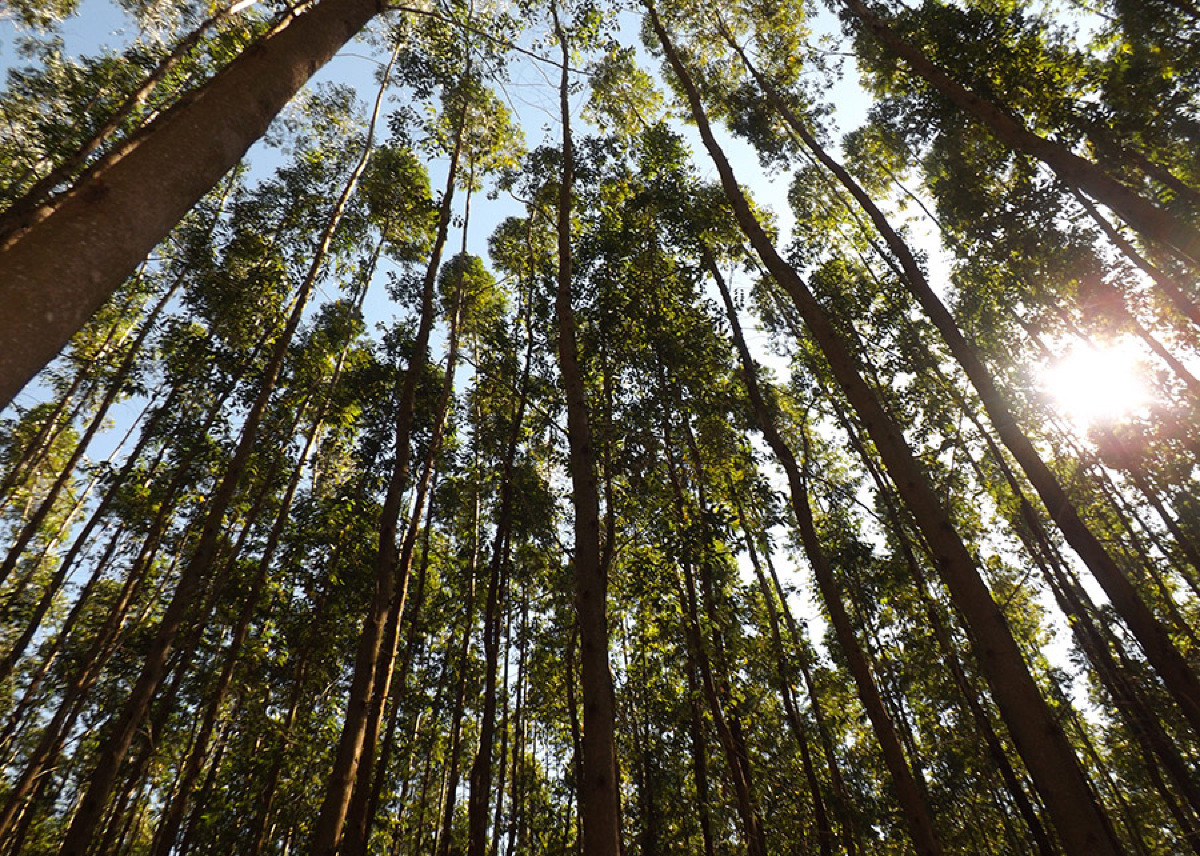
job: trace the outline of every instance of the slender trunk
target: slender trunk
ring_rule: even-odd
[[[1030,771],[1070,856],[1116,856],[1121,850],[1101,809],[1095,802],[1074,751],[1032,677],[1001,610],[997,606],[929,480],[895,422],[890,419],[859,372],[851,345],[838,330],[795,271],[780,257],[754,215],[712,133],[697,91],[651,5],[650,18],[668,59],[685,90],[701,136],[717,168],[726,196],[742,229],[772,276],[788,293],[827,360],[828,365],[862,421],[936,556],[953,600],[971,630],[977,657],[1020,753]]]
[[[378,734],[391,688],[399,638],[400,623],[407,604],[408,587],[423,511],[434,475],[449,412],[459,349],[459,326],[461,306],[461,283],[454,299],[450,328],[446,370],[434,418],[433,436],[429,442],[421,478],[417,485],[410,509],[410,517],[401,548],[396,573],[401,581],[388,616],[372,683],[372,697],[354,789],[348,808],[342,853],[346,856],[366,856],[376,794],[372,779]],[[376,771],[380,786],[386,770],[384,766]],[[398,693],[393,701],[398,706],[401,697]]]
[[[435,503],[431,501],[426,506],[424,531],[411,612],[408,618],[408,628],[403,657],[395,669],[392,681],[389,722],[371,783],[369,801],[366,812],[366,827],[361,836],[364,841],[369,840],[370,830],[381,803],[383,788],[395,748],[397,731],[403,706],[401,702],[407,689],[407,682],[423,638],[422,623],[431,552],[430,545]],[[407,749],[410,762],[416,738],[415,734]],[[414,731],[419,731],[422,711],[418,715]],[[431,487],[430,494],[436,496],[436,481]],[[348,845],[344,850],[348,856],[352,856],[353,852]]]
[[[1076,155],[1062,145],[1029,131],[1020,120],[997,105],[962,86],[915,47],[901,38],[861,0],[842,0],[843,4],[860,19],[873,36],[901,58],[930,85],[959,108],[985,125],[1000,141],[1014,149],[1044,162],[1066,183],[1081,190],[1119,214],[1132,227],[1151,240],[1165,245],[1192,262],[1200,261],[1200,231],[1160,208],[1114,178],[1098,165]]]
[[[574,156],[570,122],[569,77],[570,54],[567,36],[558,18],[557,3],[550,4],[562,59],[559,100],[562,128],[562,171],[559,178],[557,223],[559,264],[557,273],[556,308],[559,363],[566,402],[569,461],[575,517],[573,566],[581,667],[580,680],[584,717],[581,742],[580,815],[583,827],[583,856],[620,856],[620,799],[617,789],[615,731],[615,699],[608,659],[607,576],[601,560],[599,495],[591,433],[571,299],[572,269],[571,215],[574,175]]]
[[[958,327],[956,321],[929,284],[910,249],[866,192],[840,164],[830,157],[780,96],[743,55],[745,64],[776,107],[821,163],[829,169],[862,207],[901,265],[905,285],[927,314],[974,386],[1002,442],[1013,454],[1071,546],[1085,562],[1139,642],[1149,660],[1196,731],[1200,735],[1200,680],[1188,665],[1166,632],[1112,556],[1083,520],[1064,489],[1016,421],[1006,396],[997,387],[990,372]],[[859,6],[858,0],[846,0]]]
[[[141,453],[152,438],[160,420],[173,405],[177,389],[172,389],[167,398],[143,426],[138,442],[83,527],[75,537],[70,548],[59,563],[21,633],[0,661],[0,683],[8,678],[38,631],[84,547],[90,543],[90,537],[105,516],[132,472],[141,461]],[[103,573],[118,541],[126,531],[124,526],[118,526],[103,557],[96,564],[94,574]],[[59,632],[66,632],[70,625],[65,623]],[[5,609],[0,609],[0,618],[4,615]],[[148,470],[153,473],[155,466]]]
[[[733,787],[745,845],[750,856],[766,856],[766,843],[745,751],[736,733],[732,717],[726,711],[721,699],[730,697],[727,687],[718,685],[711,659],[701,631],[695,570],[689,557],[681,558],[682,584],[677,588],[685,637],[688,670],[699,675],[699,684],[722,749],[730,782]],[[668,422],[664,413],[661,417],[663,447],[678,518],[683,525],[688,525],[691,517],[685,496],[682,478],[677,466]],[[712,597],[706,593],[705,599],[710,622],[713,618]],[[665,382],[659,362],[660,383]],[[714,627],[710,635],[719,636]]]
[[[317,416],[294,468],[259,560],[230,640],[225,647],[225,660],[215,685],[207,692],[208,700],[199,729],[179,777],[179,786],[162,815],[151,850],[151,856],[168,856],[175,843],[190,796],[207,757],[209,744],[250,628],[250,624],[258,607],[274,557],[289,518],[291,508],[306,462],[319,430],[321,418]]]
[[[820,856],[831,856],[835,843],[835,836],[829,820],[826,807],[803,722],[789,676],[789,672],[780,625],[777,602],[768,585],[749,526],[739,501],[735,498],[735,507],[743,527],[743,536],[762,600],[766,609],[771,643],[775,653],[775,671],[777,686],[789,726],[801,757],[801,764],[809,790]]]
[[[977,727],[986,747],[1035,843],[1040,854],[1050,856],[1059,852],[1045,829],[1016,772],[986,710],[960,661],[951,633],[930,593],[929,582],[914,553],[901,516],[883,476],[851,425],[839,409],[837,416],[853,447],[869,473],[884,504],[891,527],[905,562],[917,584],[917,590],[930,626],[941,649],[953,680]]]
[[[4,511],[14,499],[15,489],[50,447],[61,430],[73,421],[75,413],[83,402],[78,402],[68,408],[85,379],[94,379],[94,365],[91,361],[79,363],[70,382],[57,398],[53,410],[44,416],[35,434],[22,448],[17,458],[8,462],[8,469],[0,480],[0,511]],[[109,337],[115,336],[116,325],[110,329]],[[66,419],[61,418],[69,412]]]
[[[786,473],[805,554],[813,571],[839,645],[842,649],[862,703],[868,715],[881,748],[908,825],[909,832],[919,853],[940,854],[944,851],[935,831],[921,785],[914,776],[902,749],[896,729],[887,711],[864,654],[857,640],[815,528],[804,477],[794,456],[780,434],[767,403],[759,388],[754,363],[741,332],[735,307],[722,277],[717,282],[723,298],[742,366],[743,377],[759,429]]]
[[[477,544],[472,551],[472,559],[467,569],[468,579],[462,639],[458,652],[458,670],[451,714],[450,755],[446,776],[445,795],[439,829],[438,844],[434,852],[439,856],[449,856],[453,845],[454,817],[461,772],[462,724],[464,716],[467,678],[470,665],[470,651],[475,622],[477,561],[478,549]]]
[[[502,573],[507,563],[513,518],[513,474],[527,400],[529,381],[533,358],[532,299],[526,301],[525,325],[527,338],[525,360],[501,470],[499,503],[491,558],[488,569],[488,583],[483,617],[484,673],[483,707],[480,719],[478,748],[469,776],[467,856],[487,856],[487,827],[497,700],[497,679],[501,622]]]
[[[267,846],[267,838],[270,832],[276,797],[283,774],[288,745],[292,742],[291,733],[301,713],[308,667],[315,652],[313,644],[318,637],[317,629],[321,627],[328,598],[327,592],[322,592],[315,606],[303,647],[300,651],[287,704],[287,711],[279,728],[280,736],[265,783],[256,798],[257,809],[248,839],[251,843],[247,852],[253,856],[259,856]],[[330,561],[330,570],[336,569],[341,543],[335,545],[334,553]]]
[[[294,336],[331,246],[333,237],[365,162],[365,158],[353,172],[327,220],[305,277],[298,290],[290,316],[274,347],[256,398],[244,421],[239,442],[210,504],[195,551],[181,574],[174,594],[161,619],[137,682],[116,720],[116,724],[100,751],[98,763],[60,851],[60,856],[84,856],[119,767],[161,681],[171,649],[195,596],[201,589],[215,558],[222,521],[233,498],[258,440],[259,429]]]
[[[321,0],[244,52],[216,76],[151,122],[144,132],[89,170],[65,195],[30,217],[28,225],[0,241],[0,321],[0,341],[7,343],[0,355],[0,406],[5,406],[40,368],[48,363],[187,211],[232,168],[308,78],[382,9],[380,0]]]
[[[787,596],[774,566],[769,545],[764,545],[762,557],[790,637],[796,660],[808,694],[810,707],[829,772],[835,798],[834,802],[843,830],[843,844],[849,856],[856,856],[861,847],[854,822],[850,795],[847,789],[838,759],[833,736],[830,732],[824,707],[813,678],[807,643],[788,604]]]
[[[374,565],[374,589],[356,651],[354,669],[343,726],[321,809],[313,830],[309,849],[311,856],[335,856],[339,846],[369,725],[377,662],[383,645],[388,619],[396,592],[405,588],[406,580],[398,580],[399,554],[397,532],[404,490],[407,485],[411,455],[411,432],[414,421],[417,389],[424,370],[430,335],[433,324],[436,277],[450,222],[454,192],[466,118],[465,111],[458,119],[437,226],[437,231],[422,285],[418,327],[410,364],[405,373],[397,406],[394,432],[396,459],[380,514],[379,536]]]

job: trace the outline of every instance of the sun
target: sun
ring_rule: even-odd
[[[1136,343],[1128,338],[1109,342],[1100,347],[1090,344],[1075,344],[1060,358],[1049,363],[1043,372],[1041,386],[1055,407],[1077,427],[1085,431],[1092,426],[1110,424],[1135,413],[1149,404],[1151,396],[1146,381],[1141,353]]]

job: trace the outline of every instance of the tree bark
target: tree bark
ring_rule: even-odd
[[[594,453],[571,299],[572,269],[571,216],[575,164],[570,122],[568,39],[558,17],[557,4],[552,1],[551,8],[562,57],[559,98],[562,127],[562,163],[558,189],[557,234],[559,259],[555,302],[558,330],[558,357],[566,402],[569,465],[575,514],[573,559],[575,588],[575,606],[580,648],[580,681],[583,710],[579,796],[583,835],[583,856],[620,856],[620,798],[617,790],[615,732],[615,700],[609,664],[609,643],[607,610],[607,574],[601,559],[599,496]]]
[[[246,51],[204,85],[158,117],[137,137],[119,148],[79,179],[73,188],[0,242],[0,342],[0,407],[5,406],[37,371],[46,365],[181,218],[239,160],[301,86],[382,8],[381,0],[322,0]]]
[[[1031,773],[1070,856],[1117,856],[1121,850],[1102,811],[1095,803],[1083,771],[1055,715],[1041,695],[1007,623],[930,482],[900,430],[860,374],[853,350],[793,268],[780,257],[745,199],[727,159],[714,138],[697,91],[650,2],[646,2],[650,20],[670,64],[683,87],[701,137],[712,158],[737,221],[771,275],[789,295],[828,362],[829,367],[866,428],[892,478],[938,558],[938,563],[955,604],[970,627],[977,657],[1021,755]]]

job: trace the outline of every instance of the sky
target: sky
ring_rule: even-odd
[[[513,62],[509,79],[497,88],[516,115],[529,149],[546,142],[556,146],[559,138],[556,81],[546,67],[527,59]],[[119,47],[138,35],[121,10],[110,0],[83,0],[79,14],[63,24],[61,31],[68,56],[92,54],[104,46]],[[765,172],[749,145],[719,130],[719,137],[741,183],[751,189],[757,203],[772,211],[786,243],[793,221],[786,199],[789,175]],[[354,84],[366,112],[378,87],[373,76],[380,63],[369,47],[360,42],[349,45],[315,76],[309,87],[331,82]],[[853,60],[848,58],[843,77],[826,92],[826,102],[836,105],[836,132],[845,133],[863,123],[869,100],[858,82]],[[473,201],[468,248],[485,257],[487,239],[499,221],[521,211],[514,201],[486,201],[480,193]],[[914,242],[928,257],[931,283],[944,289],[949,270],[928,222],[912,224]],[[99,436],[90,451],[93,460],[109,456],[142,406],[142,402],[129,402],[115,413],[115,428]],[[764,333],[757,331],[752,318],[741,319],[756,358],[782,377],[787,373],[786,360],[772,351]],[[10,21],[0,20],[0,73],[21,62],[16,49],[17,27]],[[260,142],[249,152],[254,174],[266,176],[285,159],[281,153]],[[693,127],[676,122],[695,153],[695,161],[702,174],[715,181],[717,177]],[[367,309],[368,318],[385,322],[400,314],[377,284]],[[839,36],[839,25],[827,11],[814,21],[815,36]],[[809,595],[794,604],[802,616],[814,622],[813,631],[820,633],[822,623]],[[637,45],[637,24],[631,19],[623,24],[622,42]],[[430,163],[430,182],[436,189],[444,183],[444,164]],[[572,102],[577,133],[585,133],[579,113],[585,96],[579,94]],[[18,401],[27,406],[38,399],[38,389],[27,391]],[[640,56],[643,66],[657,70],[657,64],[642,50]],[[323,298],[337,297],[335,284],[325,284]],[[452,234],[447,245],[455,252],[462,238]],[[1056,663],[1065,660],[1065,647],[1051,654]],[[459,383],[469,383],[469,372],[464,372]]]

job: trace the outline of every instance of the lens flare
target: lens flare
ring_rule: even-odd
[[[1074,345],[1065,356],[1049,364],[1043,375],[1042,387],[1057,409],[1078,427],[1085,430],[1092,425],[1111,424],[1145,407],[1150,402],[1150,394],[1145,380],[1142,359],[1136,344],[1130,340],[1108,342],[1104,347],[1082,344]]]

